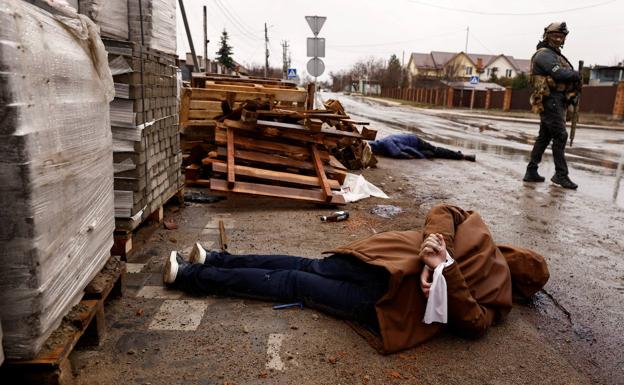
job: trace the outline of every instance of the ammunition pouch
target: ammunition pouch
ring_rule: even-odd
[[[550,95],[550,89],[551,91],[550,83],[554,83],[551,77],[547,76],[539,75],[531,75],[529,80],[532,87],[532,92],[530,96],[530,103],[532,107],[532,112],[536,113],[540,113],[544,110],[543,105],[543,97]]]

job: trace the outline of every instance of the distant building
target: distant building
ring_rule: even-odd
[[[590,72],[589,85],[594,86],[609,86],[617,84],[622,81],[624,81],[624,63],[620,63],[619,65],[615,66],[596,66],[591,68]]]
[[[467,80],[474,76],[478,76],[481,81],[488,81],[495,75],[499,78],[505,77],[512,78],[521,73],[529,74],[530,60],[522,59],[517,59],[512,56],[502,54],[498,55],[492,55],[458,52],[460,53],[450,52],[432,51],[429,53],[412,53],[408,62],[407,67],[409,79],[411,84],[415,78],[441,78],[461,80]]]

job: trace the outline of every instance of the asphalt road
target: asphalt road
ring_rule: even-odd
[[[549,183],[529,184],[521,183],[531,138],[537,129],[531,125],[452,116],[360,98],[321,93],[322,97],[339,97],[353,118],[369,120],[380,136],[413,130],[430,141],[477,154],[477,162],[442,160],[401,160],[381,158],[377,168],[362,171],[363,176],[389,194],[389,199],[370,198],[344,207],[351,213],[347,222],[323,223],[318,218],[331,212],[333,208],[277,199],[228,195],[226,200],[212,204],[190,203],[182,209],[168,206],[164,216],[179,226],[172,231],[156,225],[142,227],[133,240],[136,252],[129,258],[126,296],[105,306],[109,334],[100,347],[77,350],[71,356],[78,384],[355,384],[624,384],[623,298],[624,294],[624,210],[609,199],[620,133],[583,130],[578,133],[578,153],[571,158],[571,177],[581,185],[578,191],[565,190]],[[216,296],[195,297],[161,287],[162,264],[172,249],[187,253],[195,240],[216,247],[219,219],[225,221],[230,253],[286,254],[321,258],[321,251],[382,231],[414,229],[422,226],[426,212],[439,202],[479,211],[490,228],[495,241],[531,248],[546,256],[552,278],[532,304],[515,306],[506,321],[489,329],[483,338],[470,341],[446,332],[422,345],[394,355],[381,356],[343,322],[311,309],[272,310],[272,303]],[[387,220],[372,213],[372,209],[381,204],[399,206],[403,212]],[[547,157],[541,170],[544,175],[552,173],[552,161]]]

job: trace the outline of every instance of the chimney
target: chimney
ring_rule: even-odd
[[[483,73],[483,62],[482,58],[477,58],[477,62],[476,66],[477,68],[477,72],[481,73],[482,71]]]

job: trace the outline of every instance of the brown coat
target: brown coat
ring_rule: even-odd
[[[464,210],[454,206],[440,205],[433,208],[427,216],[423,231],[386,232],[328,251],[328,253],[352,254],[366,263],[385,267],[391,274],[388,290],[375,306],[380,327],[381,340],[373,345],[384,353],[391,353],[417,345],[432,337],[441,329],[442,325],[436,323],[428,325],[422,322],[426,307],[426,300],[420,288],[419,281],[423,265],[418,255],[422,241],[431,233],[443,234],[449,252],[456,262],[444,270],[448,295],[449,326],[455,330],[471,336],[480,335],[495,321],[504,318],[510,311],[512,304],[512,275],[523,278],[521,294],[528,296],[539,290],[548,279],[548,272],[543,257],[531,251],[510,246],[497,247],[486,225],[478,213]],[[515,271],[511,275],[507,260],[508,256],[515,262],[514,267],[520,270],[534,269],[531,271]]]

